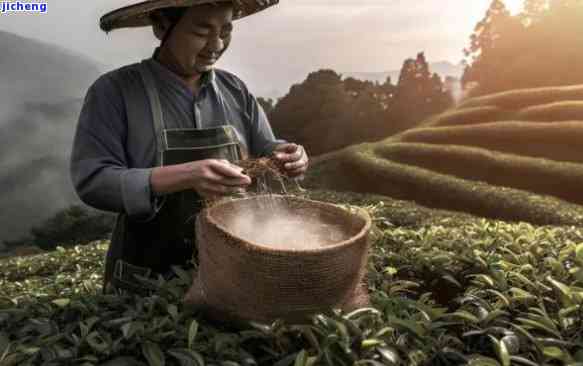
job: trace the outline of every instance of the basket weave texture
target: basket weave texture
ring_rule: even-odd
[[[369,248],[368,235],[371,225],[371,219],[367,213],[353,214],[335,205],[288,196],[273,196],[274,200],[281,201],[293,212],[308,220],[318,220],[339,225],[345,230],[345,240],[338,243],[306,250],[284,250],[255,245],[235,236],[225,225],[229,216],[238,214],[243,211],[265,209],[260,203],[261,197],[246,198],[226,202],[204,210],[198,217],[196,230],[199,261],[199,272],[189,297],[198,299],[193,302],[204,303],[204,307],[226,318],[247,321],[270,322],[278,318],[293,322],[305,322],[312,314],[329,312],[333,308],[348,310],[367,305],[368,299],[363,281]]]

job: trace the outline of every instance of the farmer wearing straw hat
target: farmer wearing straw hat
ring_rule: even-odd
[[[154,34],[161,42],[151,58],[121,68],[101,76],[89,89],[79,118],[71,159],[71,176],[77,192],[84,202],[96,208],[119,213],[107,257],[103,290],[119,289],[140,292],[144,289],[136,285],[135,274],[144,276],[169,275],[172,265],[188,265],[194,249],[194,218],[201,208],[202,200],[240,192],[251,183],[250,178],[242,173],[242,169],[231,163],[247,157],[273,156],[283,164],[289,177],[301,177],[307,169],[308,157],[302,146],[275,139],[262,108],[243,82],[231,73],[213,67],[229,46],[234,20],[256,13],[276,4],[279,0],[151,0],[110,12],[101,18],[101,29],[107,32],[118,28],[152,26]]]

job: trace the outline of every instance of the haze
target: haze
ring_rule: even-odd
[[[462,57],[462,51],[475,24],[484,14],[491,0],[417,0],[413,2],[402,0],[282,0],[279,5],[255,16],[237,22],[235,36],[231,47],[218,66],[236,73],[248,83],[252,91],[259,95],[281,95],[287,91],[280,86],[300,82],[310,72],[322,68],[330,68],[340,72],[378,72],[399,69],[404,59],[424,50],[430,61],[447,61],[458,63]],[[0,29],[62,46],[91,58],[105,71],[149,57],[156,43],[150,29],[117,30],[107,35],[98,29],[98,18],[106,12],[136,1],[104,0],[97,2],[82,2],[70,0],[49,0],[47,15],[18,13],[1,15]],[[507,0],[508,6],[514,11],[518,10],[518,0]]]

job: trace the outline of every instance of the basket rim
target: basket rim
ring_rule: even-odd
[[[231,199],[227,201],[221,202],[214,206],[204,209],[203,214],[208,223],[218,228],[226,235],[235,239],[236,245],[242,247],[251,252],[264,253],[289,257],[294,256],[302,256],[306,254],[323,254],[336,251],[358,244],[362,238],[369,234],[372,224],[372,219],[367,211],[361,208],[357,207],[358,214],[365,222],[363,226],[357,234],[346,240],[330,245],[308,249],[282,249],[259,245],[254,244],[236,235],[222,225],[211,215],[212,211],[226,204],[231,204],[235,202],[252,200],[261,197],[271,196],[270,197],[290,199],[300,202],[307,202],[322,206],[330,207],[334,210],[343,214],[350,214],[347,211],[331,203],[302,198],[295,196],[288,196],[277,194],[268,195],[257,195],[245,198]],[[230,244],[235,244],[231,241]]]

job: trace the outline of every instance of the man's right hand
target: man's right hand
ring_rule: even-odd
[[[204,198],[214,198],[235,193],[240,193],[244,192],[246,187],[252,183],[250,177],[242,173],[243,169],[225,160],[208,159],[189,163],[191,171],[191,187],[198,192],[199,195]]]
[[[251,183],[251,179],[249,176],[242,174],[242,168],[230,163],[226,160],[212,159],[208,159],[181,164],[154,168],[151,177],[151,186],[153,191],[158,195],[173,193],[186,190],[193,189],[202,197],[206,199],[211,199],[234,193],[243,192]]]

